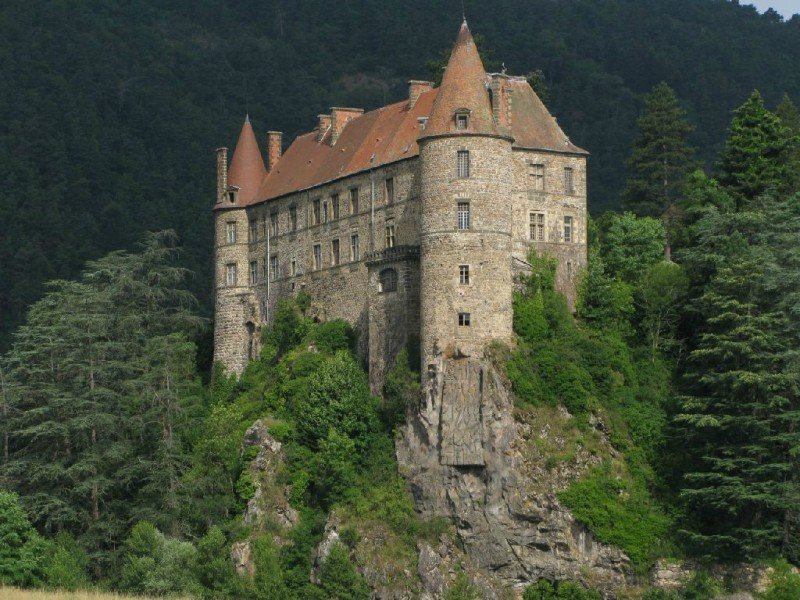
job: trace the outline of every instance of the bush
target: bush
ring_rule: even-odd
[[[697,571],[690,579],[686,585],[681,591],[682,600],[712,600],[722,593],[723,589],[719,581],[714,578],[708,573],[704,571]]]
[[[797,573],[787,561],[781,560],[774,565],[774,571],[770,579],[770,583],[767,590],[761,597],[762,600],[797,600],[800,596],[800,574]]]
[[[448,589],[445,599],[448,600],[480,600],[480,595],[478,590],[464,573],[460,573],[453,584]]]
[[[213,525],[205,536],[198,541],[194,567],[195,576],[202,587],[201,596],[205,598],[214,599],[227,598],[232,596],[237,583],[235,570],[230,558],[230,546],[225,536],[219,527]]]
[[[41,582],[43,565],[48,548],[48,544],[39,536],[31,525],[25,512],[20,504],[16,494],[9,492],[0,491],[0,584],[9,585],[30,586]]]
[[[355,353],[356,336],[351,326],[346,322],[342,320],[333,320],[333,321],[322,323],[312,328],[310,335],[310,339],[317,347],[319,351],[331,354],[344,350]]]
[[[394,365],[387,375],[384,386],[382,400],[379,406],[379,416],[387,431],[391,431],[405,419],[407,408],[419,399],[420,393],[419,357],[409,350],[409,344],[398,353]]]
[[[523,596],[523,600],[602,600],[600,593],[593,590],[589,590],[574,582],[565,581],[554,584],[544,579],[540,579],[537,583],[527,588]]]
[[[321,568],[319,590],[323,593],[320,597],[329,600],[369,600],[371,591],[364,578],[358,573],[349,557],[347,549],[339,543],[332,547],[328,556]]]
[[[51,555],[47,559],[44,569],[44,581],[49,588],[73,591],[88,587],[89,581],[87,570],[89,564],[88,557],[85,551],[75,540],[71,535],[64,532],[57,534]]]

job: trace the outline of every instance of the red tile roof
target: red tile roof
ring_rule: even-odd
[[[256,199],[260,184],[262,183],[267,172],[250,120],[246,118],[239,137],[230,165],[228,173],[228,186],[233,187],[239,187],[236,204],[242,206],[253,203]]]
[[[229,184],[241,186],[237,206],[254,204],[319,185],[374,167],[417,156],[419,152],[418,139],[430,135],[455,133],[453,115],[457,108],[468,108],[470,112],[470,126],[466,133],[499,133],[498,127],[494,124],[486,86],[491,77],[504,77],[511,91],[511,131],[515,146],[560,152],[587,154],[571,142],[524,78],[501,75],[486,76],[468,27],[463,23],[441,86],[422,93],[411,108],[406,100],[377,109],[351,119],[344,126],[335,144],[331,143],[331,127],[320,140],[318,129],[297,137],[271,171],[267,173],[250,124],[246,122],[235,151],[229,174]],[[252,193],[254,183],[259,172],[257,193]],[[419,120],[428,120],[424,129]]]
[[[486,134],[497,134],[488,93],[486,74],[474,40],[465,20],[462,24],[443,76],[442,82],[423,136],[431,136],[454,133],[461,134],[479,133]],[[455,114],[460,108],[469,112],[468,128],[464,130],[456,130]]]

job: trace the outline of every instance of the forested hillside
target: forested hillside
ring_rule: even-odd
[[[75,276],[84,261],[130,245],[146,230],[173,227],[185,241],[184,263],[196,273],[192,286],[205,306],[209,299],[213,149],[222,144],[231,145],[247,111],[259,130],[282,129],[288,139],[312,126],[315,115],[333,105],[372,107],[404,97],[406,79],[431,77],[426,65],[452,44],[462,9],[456,0],[341,0],[333,6],[320,0],[174,1],[63,0],[31,2],[7,0],[0,9],[0,216],[0,347],[7,347],[8,336],[49,278]],[[800,17],[784,23],[774,14],[759,16],[752,7],[734,5],[725,0],[504,0],[487,4],[468,0],[465,7],[473,30],[484,37],[492,68],[523,74],[540,69],[545,77],[548,104],[576,143],[591,150],[590,204],[595,215],[618,204],[625,176],[624,167],[644,93],[662,79],[671,84],[687,107],[700,157],[709,162],[718,150],[731,112],[756,87],[772,105],[787,91],[796,101],[800,95]]]

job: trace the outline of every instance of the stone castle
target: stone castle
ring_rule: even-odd
[[[239,374],[259,350],[260,330],[271,322],[279,299],[305,291],[320,319],[345,319],[360,333],[361,352],[368,360],[372,386],[377,389],[397,353],[406,343],[419,343],[423,372],[430,374],[443,359],[463,357],[481,358],[490,340],[512,341],[512,294],[516,277],[530,268],[526,260],[530,249],[557,257],[557,286],[574,304],[576,280],[587,263],[586,152],[571,143],[524,77],[486,73],[466,21],[462,25],[439,87],[424,81],[410,81],[409,99],[371,111],[335,107],[319,118],[317,129],[299,136],[283,153],[281,132],[267,132],[266,165],[249,119],[244,124],[229,166],[226,148],[217,150],[217,191],[215,209],[215,360]]]

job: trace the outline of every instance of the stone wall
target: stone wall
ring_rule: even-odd
[[[513,227],[513,251],[515,257],[524,261],[531,246],[535,247],[538,253],[554,256],[558,259],[556,286],[567,298],[569,305],[574,308],[577,284],[587,264],[587,234],[586,156],[574,155],[516,148],[513,153],[514,158]],[[530,222],[531,213],[544,213],[544,240],[531,239]],[[568,167],[573,169],[573,193],[565,189],[564,170]],[[572,242],[564,240],[564,217],[572,217]],[[531,165],[544,165],[543,185],[537,185]],[[522,264],[515,260],[516,266]]]
[[[440,355],[453,356],[460,355],[481,356],[485,346],[492,338],[509,342],[512,336],[511,215],[511,145],[508,139],[480,136],[455,136],[423,140],[421,150],[421,186],[422,207],[421,230],[421,318],[422,364],[424,369]],[[456,171],[458,150],[470,151],[470,173],[468,178],[458,178]],[[467,230],[458,230],[457,207],[459,202],[469,202],[471,223]],[[460,284],[460,265],[469,267],[469,284]],[[459,313],[470,313],[470,326],[459,325]]]

